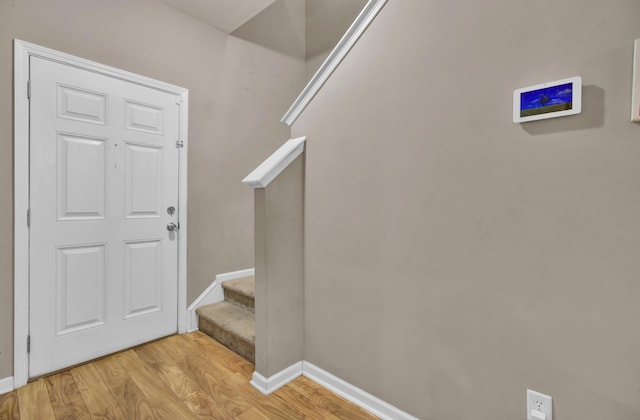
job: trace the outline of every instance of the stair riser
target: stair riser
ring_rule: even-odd
[[[233,303],[246,309],[252,312],[255,312],[255,301],[253,297],[247,296],[234,290],[224,288],[224,299],[229,302]]]
[[[229,348],[252,363],[255,363],[255,345],[244,340],[240,337],[214,323],[207,319],[201,317],[199,320],[199,329],[203,332]]]

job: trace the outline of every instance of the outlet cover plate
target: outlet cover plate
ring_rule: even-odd
[[[532,413],[532,410],[537,410],[541,412],[546,416],[545,420],[552,420],[552,397],[529,389],[527,389],[527,420],[533,420],[531,413]]]

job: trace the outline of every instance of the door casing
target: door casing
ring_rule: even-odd
[[[180,231],[178,241],[178,333],[185,333],[187,329],[186,283],[187,275],[187,192],[188,118],[188,90],[184,88],[159,81],[16,39],[14,43],[14,356],[13,389],[26,385],[29,378],[29,359],[27,349],[27,340],[29,333],[29,234],[28,223],[29,197],[29,106],[28,92],[29,72],[29,57],[35,56],[77,67],[83,69],[174,94],[180,104],[179,127],[179,138],[175,140],[182,144],[179,154],[179,173],[178,220],[180,224]]]

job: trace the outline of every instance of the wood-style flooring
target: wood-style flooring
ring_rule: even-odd
[[[202,333],[195,333],[172,336],[133,348],[35,381],[15,391],[0,396],[0,420],[17,419],[155,419],[179,420],[188,419],[372,419],[376,417],[304,377],[300,377],[266,397],[248,384],[254,369],[253,365]]]

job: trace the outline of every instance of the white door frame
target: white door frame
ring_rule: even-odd
[[[148,78],[16,39],[14,43],[14,356],[14,389],[25,385],[29,378],[29,359],[27,351],[27,337],[29,333],[29,231],[27,225],[27,212],[29,208],[29,111],[28,89],[29,73],[29,57],[36,56],[140,85],[164,91],[176,95],[176,101],[180,104],[179,127],[179,141],[184,142],[179,154],[179,193],[178,202],[180,230],[178,241],[178,323],[177,327],[178,333],[185,333],[187,329],[186,281],[187,277],[187,167],[188,141],[188,90],[183,88]]]

